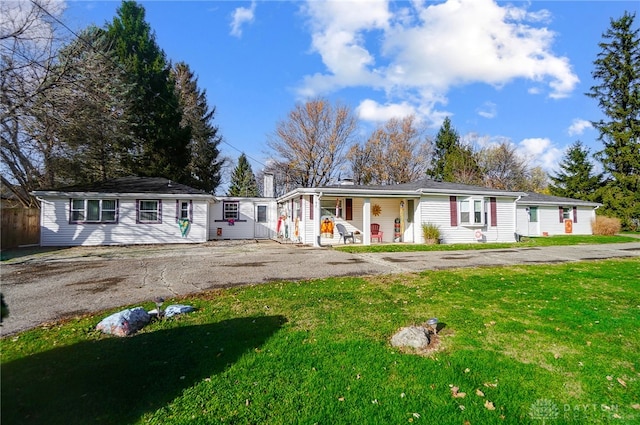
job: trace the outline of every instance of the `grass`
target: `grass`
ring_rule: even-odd
[[[622,235],[608,236],[590,235],[557,235],[549,237],[522,237],[521,242],[503,243],[499,243],[437,244],[433,245],[427,244],[376,244],[367,246],[354,244],[341,246],[334,246],[334,249],[346,252],[354,253],[371,252],[404,252],[429,251],[483,250],[488,249],[520,248],[554,246],[566,246],[584,244],[597,244],[616,243],[639,242],[637,237]]]
[[[640,260],[628,259],[549,265],[467,269],[365,278],[336,278],[298,282],[278,282],[219,291],[178,301],[197,306],[196,313],[153,323],[132,338],[105,337],[92,329],[106,313],[31,330],[2,340],[2,424],[115,424],[134,423],[165,424],[314,424],[401,424],[405,423],[476,424],[515,424],[640,423],[640,298]],[[400,327],[420,323],[435,315],[442,323],[439,350],[425,357],[391,347],[388,340]]]

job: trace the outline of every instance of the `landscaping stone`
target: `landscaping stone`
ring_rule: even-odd
[[[400,329],[391,339],[392,346],[397,347],[412,347],[418,349],[427,347],[430,342],[428,331],[425,327],[419,326],[410,326]]]
[[[174,315],[183,314],[195,311],[194,307],[186,305],[183,305],[177,304],[175,305],[170,305],[164,310],[164,314],[163,315],[168,318],[174,316]]]
[[[151,319],[150,315],[141,307],[136,307],[132,309],[126,309],[117,313],[115,313],[103,319],[96,327],[96,329],[102,331],[104,333],[122,337],[130,335],[143,328]]]

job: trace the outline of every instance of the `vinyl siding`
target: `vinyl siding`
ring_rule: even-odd
[[[416,223],[418,236],[415,240],[424,243],[420,228],[422,223],[432,223],[439,226],[443,243],[509,242],[515,241],[515,206],[513,198],[496,198],[496,206],[497,226],[491,226],[486,223],[482,226],[463,225],[458,218],[458,226],[451,226],[450,195],[428,195],[421,198],[416,219]],[[489,198],[479,197],[477,198],[486,200],[486,216],[490,222],[491,214],[489,210]],[[476,239],[475,234],[476,230],[481,230],[484,236],[480,241]],[[456,197],[457,203],[462,197]],[[460,208],[458,206],[458,215]]]
[[[154,224],[148,224],[136,223],[136,199],[119,198],[118,217],[118,223],[110,224],[70,224],[69,199],[63,198],[46,200],[41,203],[41,246],[119,245],[167,243],[194,243],[207,241],[207,221],[208,201],[192,200],[193,214],[193,221],[187,234],[183,239],[176,219],[176,210],[175,199],[162,199],[162,223]],[[147,199],[158,199],[151,197]]]
[[[518,205],[518,233],[527,236],[541,236],[546,232],[549,236],[565,234],[565,225],[559,221],[559,205],[538,205],[538,223],[529,223],[528,216],[526,209],[527,205]],[[593,207],[583,206],[577,206],[577,221],[572,224],[572,234],[577,235],[592,235],[592,222],[595,218],[595,211]],[[573,211],[571,211],[570,216],[573,220]]]
[[[275,223],[277,223],[276,206],[275,200],[258,198],[223,198],[222,200],[211,205],[209,220],[209,239],[213,240],[218,239],[253,239],[258,238],[265,239],[272,238],[275,234]],[[232,226],[225,220],[223,220],[223,201],[239,203],[239,220]],[[267,223],[257,223],[257,205],[267,205]],[[217,232],[218,228],[222,230],[222,235],[218,237]]]

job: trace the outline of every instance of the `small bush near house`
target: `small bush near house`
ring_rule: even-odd
[[[436,244],[439,242],[440,234],[440,230],[438,225],[431,223],[422,223],[422,230],[423,236],[425,243],[430,244]]]
[[[592,230],[594,235],[606,235],[611,236],[616,234],[621,231],[621,222],[619,219],[610,217],[602,216],[597,216],[595,220],[592,223]]]

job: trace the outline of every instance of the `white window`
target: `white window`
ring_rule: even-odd
[[[113,223],[117,222],[117,200],[113,199],[71,199],[71,223]]]
[[[460,223],[468,225],[484,225],[485,221],[485,214],[484,207],[485,203],[483,198],[464,198],[460,200]]]
[[[183,219],[189,220],[191,223],[193,220],[193,207],[191,199],[186,201],[184,200],[176,200],[176,221]]]
[[[529,221],[533,223],[538,222],[538,208],[537,206],[535,207],[530,207],[529,210]]]
[[[223,205],[223,219],[226,220],[238,220],[239,218],[239,202],[224,202]]]
[[[137,200],[137,223],[162,223],[162,219],[161,208],[162,207],[161,200]]]

